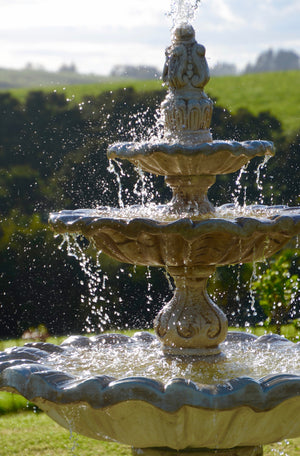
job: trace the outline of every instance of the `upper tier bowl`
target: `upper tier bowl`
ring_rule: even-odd
[[[242,142],[232,141],[216,141],[197,144],[184,144],[177,142],[158,142],[154,141],[135,143],[116,143],[109,146],[107,154],[109,159],[124,159],[128,160],[145,171],[153,174],[167,176],[215,175],[232,173],[238,170],[256,156],[274,155],[274,147],[272,142],[266,141],[246,141]]]

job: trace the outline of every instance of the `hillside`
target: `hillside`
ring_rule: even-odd
[[[224,107],[233,113],[237,112],[237,109],[245,107],[254,114],[264,111],[268,111],[280,120],[286,135],[300,129],[300,92],[299,87],[300,75],[300,71],[294,70],[294,71],[267,73],[260,73],[235,76],[225,76],[212,78],[206,87],[206,91],[212,98],[216,99],[217,104]],[[97,81],[91,84],[84,83],[69,85],[60,84],[42,85],[35,87],[37,90],[50,91],[54,90],[65,93],[66,98],[77,104],[81,102],[84,97],[95,96],[104,91],[113,91],[118,89],[132,86],[138,91],[143,91],[156,90],[161,88],[161,81],[156,80],[152,81],[120,79],[111,79],[99,80],[99,77]],[[34,86],[30,89],[26,88],[10,89],[10,92],[20,100],[24,101],[29,89],[33,90]]]
[[[246,107],[254,114],[264,111],[269,111],[281,121],[284,130],[287,134],[300,129],[300,92],[299,88],[300,80],[300,71],[295,70],[294,71],[267,73],[260,73],[237,76],[212,78],[207,87],[207,92],[213,97],[217,99],[217,103],[234,112],[239,108]]]
[[[83,75],[76,72],[64,71],[56,72],[52,72],[41,69],[31,69],[31,68],[19,70],[0,68],[0,90],[19,88],[36,88],[46,86],[73,84],[85,84],[97,82],[100,80],[104,80],[105,78],[100,76],[91,74]]]

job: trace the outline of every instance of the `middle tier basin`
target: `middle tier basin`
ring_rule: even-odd
[[[81,234],[94,243],[97,249],[122,262],[140,265],[176,267],[216,266],[257,261],[269,257],[283,247],[289,240],[300,232],[300,210],[286,207],[275,207],[255,206],[243,210],[243,216],[234,217],[232,209],[225,207],[217,209],[221,216],[203,217],[198,220],[192,220],[185,218],[173,221],[167,221],[143,218],[124,218],[123,210],[104,208],[93,210],[86,209],[70,211],[66,210],[50,214],[50,224],[57,233],[74,233]]]

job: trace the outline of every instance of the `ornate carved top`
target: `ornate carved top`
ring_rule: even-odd
[[[173,34],[172,43],[166,50],[166,60],[163,71],[163,80],[169,88],[169,91],[161,106],[161,109],[164,121],[164,135],[167,139],[176,137],[180,142],[197,144],[212,141],[212,137],[209,130],[212,114],[213,106],[212,102],[203,91],[204,87],[210,79],[209,70],[205,56],[205,47],[195,41],[195,32],[193,28],[190,24],[183,24],[176,28]]]
[[[209,70],[205,56],[205,47],[202,45],[197,43],[195,39],[195,32],[193,28],[190,24],[183,24],[175,29],[173,36],[172,45],[166,49],[166,60],[163,71],[163,80],[171,90],[176,90],[184,88],[195,88],[203,90],[204,87],[210,79]]]

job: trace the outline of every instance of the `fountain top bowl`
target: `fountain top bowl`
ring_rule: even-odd
[[[109,146],[107,154],[109,159],[124,159],[128,160],[140,168],[144,171],[158,175],[169,176],[177,176],[206,175],[215,176],[221,174],[226,174],[235,172],[255,157],[268,156],[274,155],[274,147],[273,143],[269,141],[257,140],[239,142],[237,141],[225,141],[217,140],[210,142],[198,143],[194,144],[177,142],[175,135],[175,140],[171,141],[163,141],[155,140],[151,141],[115,143]]]

